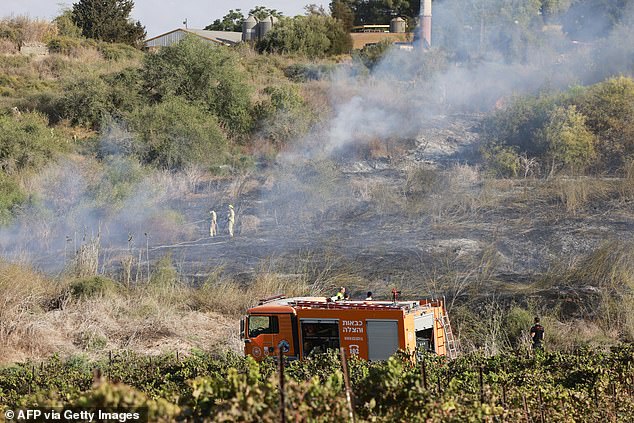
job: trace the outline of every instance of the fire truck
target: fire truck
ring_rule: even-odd
[[[262,300],[254,307],[249,309],[246,316],[241,321],[241,336],[245,344],[245,353],[259,361],[269,356],[277,356],[280,352],[289,358],[302,360],[330,349],[339,350],[342,346],[348,357],[354,356],[368,360],[385,360],[399,350],[408,352],[427,351],[453,359],[457,353],[457,347],[443,300],[396,301],[396,295],[393,301],[334,301],[321,297],[300,297],[288,298],[281,295]]]

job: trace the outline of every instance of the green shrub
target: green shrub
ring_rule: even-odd
[[[55,130],[48,127],[48,121],[42,114],[34,113],[22,113],[20,117],[6,116],[0,116],[0,170],[8,174],[14,173],[24,169],[33,168],[39,168],[52,158],[55,153],[66,148],[62,138]]]
[[[287,78],[294,82],[301,83],[314,80],[328,79],[332,75],[336,68],[336,65],[313,64],[298,63],[287,66],[284,70],[284,73]]]
[[[353,54],[354,59],[360,62],[368,68],[373,69],[385,56],[392,46],[392,42],[389,40],[383,40],[378,43],[364,46],[361,50],[355,52],[354,56]]]
[[[551,163],[551,170],[553,170],[558,163],[568,168],[579,169],[584,169],[590,165],[595,156],[595,136],[590,132],[586,126],[586,117],[577,111],[574,105],[566,108],[562,107],[558,107],[554,109],[550,116],[549,122],[544,129],[544,136],[545,140],[548,145],[548,153]]]
[[[93,40],[68,36],[58,36],[52,38],[46,43],[50,53],[57,53],[72,57],[77,56],[82,49],[95,49],[98,47],[98,43]]]
[[[100,78],[96,76],[85,76],[69,81],[63,88],[64,94],[60,99],[58,105],[61,116],[67,119],[74,125],[81,125],[90,128],[95,129],[99,128],[103,119],[108,115],[110,108],[108,99],[109,91],[108,85]]]
[[[623,165],[628,157],[632,157],[634,153],[634,79],[625,77],[617,77],[592,86],[585,90],[577,102],[579,111],[587,117],[587,126],[598,139],[597,144],[600,160],[599,166],[606,169],[614,170]]]
[[[18,184],[14,181],[0,172],[0,224],[5,224],[10,222],[17,207],[26,200],[26,195],[21,190]]]
[[[111,43],[101,42],[97,44],[97,49],[103,56],[107,60],[117,61],[124,60],[138,59],[142,57],[142,52],[139,50],[131,46],[126,44],[116,43]]]
[[[175,96],[181,97],[199,106],[203,106],[210,112],[217,116],[218,120],[234,135],[243,135],[249,133],[253,123],[251,109],[251,88],[241,67],[238,54],[230,49],[218,46],[213,46],[195,37],[188,37],[178,44],[162,48],[157,54],[146,55],[142,73],[146,95],[156,102]]]
[[[108,278],[101,276],[95,276],[80,279],[73,281],[70,285],[70,292],[73,298],[78,299],[86,299],[115,292],[117,291],[118,287],[116,282]]]
[[[312,114],[306,106],[303,98],[296,87],[292,85],[281,85],[268,87],[264,89],[264,94],[268,95],[268,99],[261,102],[256,106],[255,111],[259,121],[259,133],[276,145],[280,145],[290,140],[297,138],[308,131],[312,122],[313,118]]]
[[[130,126],[136,133],[138,141],[135,146],[135,152],[143,162],[167,169],[181,169],[190,164],[212,165],[222,163],[226,160],[227,152],[227,140],[216,118],[200,107],[189,103],[181,98],[175,97],[155,105],[146,107],[134,113],[130,119]]]
[[[508,147],[512,150],[551,164],[551,170],[557,167],[563,167],[572,170],[582,170],[589,167],[601,172],[616,172],[624,166],[629,158],[634,156],[634,79],[620,76],[589,87],[574,87],[563,93],[513,98],[508,105],[483,121],[483,133],[486,143],[483,152],[486,158],[496,160],[500,152],[505,153]]]
[[[515,149],[516,148],[497,145],[488,145],[483,151],[483,156],[487,164],[488,169],[495,175],[502,177],[515,177],[518,175],[520,168],[520,158]]]
[[[312,14],[308,16],[298,16],[294,18],[282,18],[258,45],[258,49],[262,52],[276,53],[281,54],[296,53],[312,58],[349,53],[353,44],[350,35],[345,31],[341,22],[329,16]]]
[[[96,203],[96,206],[111,211],[119,209],[134,191],[145,174],[144,169],[137,159],[133,157],[115,156],[110,156],[103,159],[104,169],[103,174],[96,184],[90,187],[90,191]]]

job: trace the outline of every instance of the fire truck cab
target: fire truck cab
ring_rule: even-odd
[[[322,297],[300,297],[288,298],[277,296],[260,301],[259,305],[248,310],[246,315],[241,321],[241,337],[245,343],[245,354],[250,355],[259,361],[268,356],[276,356],[281,348],[283,354],[292,359],[305,359],[314,354],[343,347],[347,356],[355,356],[368,360],[385,360],[399,350],[410,352],[424,350],[451,358],[455,356],[456,348],[443,300],[397,301],[330,301]]]

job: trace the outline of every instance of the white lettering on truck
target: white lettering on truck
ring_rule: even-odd
[[[364,333],[363,322],[362,320],[343,320],[341,321],[342,325],[342,332],[345,333],[360,333],[360,334]]]

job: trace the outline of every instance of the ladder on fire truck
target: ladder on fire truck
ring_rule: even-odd
[[[445,307],[445,301],[443,297],[443,306],[442,308],[443,312],[440,320],[439,321],[444,330],[445,338],[446,351],[448,359],[455,359],[458,354],[459,345],[453,333],[450,321],[447,311]]]

